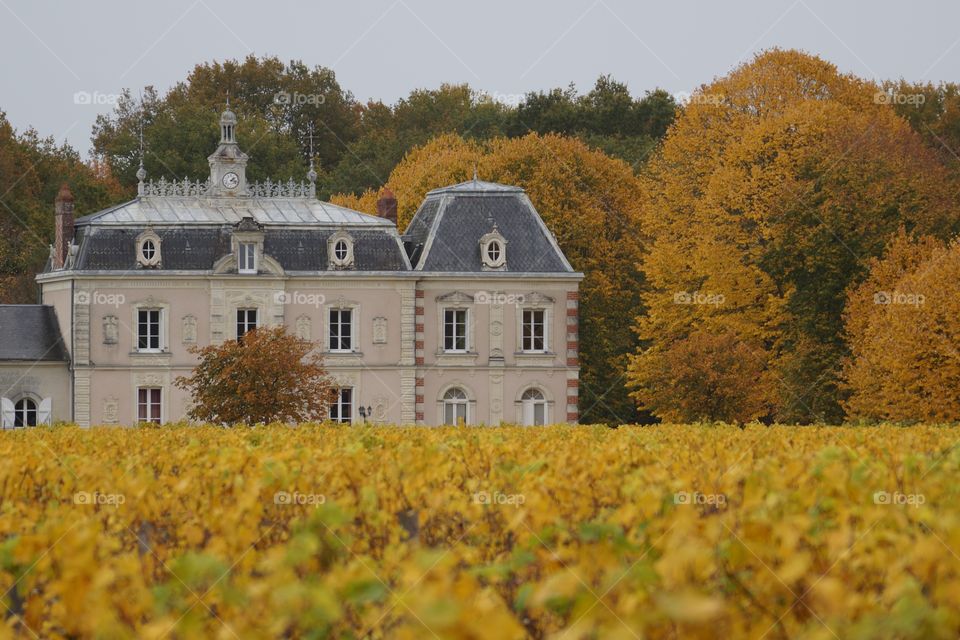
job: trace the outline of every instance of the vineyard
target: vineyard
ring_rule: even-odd
[[[960,432],[947,427],[748,427],[710,426],[502,428],[375,428],[277,425],[263,428],[25,429],[0,435],[0,580],[6,637],[77,638],[609,638],[956,638],[960,629]]]

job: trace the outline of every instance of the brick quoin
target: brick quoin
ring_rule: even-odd
[[[424,421],[424,413],[422,412],[416,412],[415,417],[416,421],[420,421],[420,422]]]
[[[424,341],[420,340],[416,341],[415,342],[415,349],[418,349],[423,350],[424,348]]]
[[[424,365],[424,358],[422,357],[416,357],[416,362],[415,360],[416,365]]]
[[[579,385],[579,381],[577,380],[568,380],[567,383],[567,388],[570,389],[578,389]]]
[[[577,317],[578,313],[577,309],[567,309],[567,314],[568,318],[571,317]]]
[[[568,341],[567,344],[567,349],[576,351],[578,348],[578,341]]]
[[[567,359],[567,366],[578,366],[578,358],[572,357],[568,358]]]
[[[425,324],[419,323],[415,325],[415,331],[418,333],[423,333],[424,331],[424,325]]]
[[[415,294],[415,298],[422,299],[424,298],[424,293],[426,293],[422,290],[416,290]]]
[[[578,413],[574,412],[568,412],[567,415],[567,421],[570,422],[576,422],[578,419]]]
[[[423,404],[424,402],[424,396],[422,395],[419,395],[415,396],[415,402],[418,404]]]
[[[566,299],[569,300],[578,300],[579,298],[579,293],[576,291],[568,291],[566,294]]]
[[[415,386],[419,387],[423,387],[424,385],[424,379],[422,378],[416,378]]]
[[[416,307],[415,310],[415,315],[419,316],[423,316],[424,314],[424,308],[422,307]]]

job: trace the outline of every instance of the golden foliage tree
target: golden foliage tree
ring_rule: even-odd
[[[628,377],[637,402],[647,403],[673,348],[694,332],[733,332],[770,374],[753,381],[777,419],[801,422],[839,420],[842,416],[839,374],[845,347],[840,328],[847,287],[863,278],[869,258],[880,254],[885,242],[900,224],[925,232],[950,233],[960,219],[949,176],[930,149],[889,106],[875,101],[877,88],[853,77],[840,75],[831,64],[798,52],[773,50],[699,91],[677,121],[643,178],[646,198],[642,212],[644,227],[654,236],[642,265],[650,288],[644,295],[646,314],[636,320],[643,348],[632,360]],[[693,387],[682,391],[695,397],[676,400],[678,406],[697,400],[706,407],[716,401]]]
[[[441,136],[414,150],[394,169],[386,185],[397,196],[399,225],[401,229],[409,223],[428,190],[471,179],[475,166],[481,179],[524,187],[575,269],[586,274],[580,290],[581,419],[586,422],[628,422],[634,419],[635,409],[625,392],[623,375],[627,356],[637,345],[629,324],[639,311],[639,293],[642,283],[639,265],[643,240],[638,210],[641,196],[638,182],[627,163],[609,157],[578,140],[562,136],[530,134],[520,138],[498,138],[482,144],[450,135]],[[339,196],[333,201],[371,213],[375,212],[376,193],[368,192],[359,197]]]
[[[313,343],[289,334],[283,326],[259,328],[245,334],[242,339],[202,348],[192,347],[191,352],[199,355],[200,361],[189,376],[176,378],[175,385],[190,392],[194,404],[188,415],[195,420],[225,424],[245,423],[298,422],[325,418],[333,393],[333,385],[324,368],[322,356]]]
[[[902,230],[891,242],[883,259],[874,260],[868,279],[851,292],[845,319],[851,351],[844,373],[851,394],[844,405],[848,413],[854,419],[936,422],[960,420],[960,314],[960,242],[946,244],[928,236],[914,239]]]

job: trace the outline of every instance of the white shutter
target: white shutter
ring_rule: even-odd
[[[13,401],[9,398],[3,397],[0,401],[0,409],[2,409],[2,428],[13,428],[15,421],[15,409]]]
[[[51,398],[45,398],[41,400],[38,408],[37,421],[37,425],[51,424],[51,410],[52,402]]]

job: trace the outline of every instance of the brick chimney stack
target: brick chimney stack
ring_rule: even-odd
[[[377,215],[391,221],[396,225],[398,221],[397,199],[389,188],[384,187],[377,202]]]
[[[63,183],[55,199],[55,242],[53,260],[53,269],[60,269],[64,267],[71,243],[74,236],[74,198],[67,184]]]

